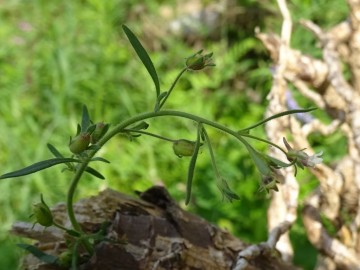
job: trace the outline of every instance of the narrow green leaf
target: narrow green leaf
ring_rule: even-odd
[[[311,108],[307,109],[304,109],[290,110],[276,114],[272,116],[258,122],[246,128],[239,130],[238,133],[243,133],[263,124],[274,119],[284,116],[299,113],[303,113],[312,111],[318,109],[316,108]]]
[[[58,158],[62,158],[64,157],[52,144],[48,143],[47,146],[50,151],[54,156]]]
[[[58,261],[58,258],[52,255],[47,254],[43,252],[36,247],[32,245],[26,244],[17,244],[17,246],[23,249],[24,249],[32,254],[36,257],[43,262],[54,265],[57,265]]]
[[[85,171],[94,176],[100,179],[104,180],[105,178],[103,175],[96,170],[90,167],[87,167],[85,170]]]
[[[78,136],[81,133],[81,125],[80,124],[77,124],[77,132],[76,132],[76,136]],[[71,138],[71,137],[70,137]],[[70,139],[71,140],[71,139]]]
[[[226,180],[222,178],[220,181],[220,184],[219,182],[218,187],[221,191],[223,195],[228,201],[232,202],[234,200],[240,200],[240,198],[236,193],[231,190]]]
[[[160,94],[160,85],[156,70],[151,59],[146,51],[138,39],[135,35],[126,25],[122,25],[123,30],[125,33],[135,51],[147,70],[151,77],[154,83],[156,91],[156,96],[157,98]]]
[[[89,148],[88,146],[86,150],[96,150],[96,151],[100,149],[100,146],[96,144],[92,144],[94,145],[90,145]]]
[[[81,132],[86,132],[88,128],[91,124],[91,122],[87,107],[85,106],[87,105],[83,105],[82,115],[81,128]]]
[[[149,126],[149,124],[147,122],[143,121],[141,121],[141,122],[130,128],[133,130],[146,130]]]
[[[280,168],[290,167],[291,166],[295,164],[295,160],[294,162],[288,163],[282,162],[282,161],[268,155],[266,155],[267,159],[269,160],[271,164]]]
[[[109,163],[111,162],[101,157],[94,157],[96,158],[92,158],[91,161],[100,161],[105,163]]]
[[[192,181],[193,179],[196,162],[198,154],[201,144],[200,139],[201,137],[202,127],[201,123],[197,124],[199,125],[197,135],[197,139],[195,144],[194,151],[189,164],[187,181],[185,205],[189,204],[191,196]]]
[[[96,128],[96,125],[94,124],[92,124],[88,126],[86,130],[86,133],[88,133],[92,134]]]
[[[80,162],[79,160],[71,158],[54,158],[52,159],[46,160],[35,163],[29,166],[19,170],[1,175],[0,179],[12,178],[26,175],[34,173],[59,164],[71,162]]]
[[[80,237],[82,235],[80,233],[74,230],[70,229],[66,230],[66,233],[72,236],[76,237]]]
[[[260,173],[264,175],[268,175],[271,171],[271,170],[265,158],[262,154],[258,152],[248,143],[244,140],[244,143],[249,153]]]
[[[70,270],[78,270],[78,266],[77,268],[78,262],[78,253],[79,241],[76,241],[73,248],[72,257],[72,261]]]

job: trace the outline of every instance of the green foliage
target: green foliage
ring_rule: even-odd
[[[142,26],[133,15],[140,4],[154,12],[160,7],[162,1],[151,1],[145,4],[136,1],[102,0],[52,2],[43,0],[26,2],[9,0],[0,6],[0,19],[2,26],[0,33],[2,44],[0,51],[0,103],[0,161],[2,165],[1,174],[51,157],[46,143],[56,144],[59,153],[67,153],[69,136],[76,133],[75,128],[82,110],[80,104],[87,104],[93,119],[115,123],[141,111],[153,109],[153,80],[134,57],[121,30],[121,23],[131,25],[134,32],[141,33]],[[279,31],[280,17],[271,15],[278,12],[275,4],[261,4],[257,1],[238,1],[244,12],[243,21],[238,24],[227,23],[219,40],[205,43],[203,47],[214,52],[216,71],[190,74],[178,81],[176,89],[176,99],[167,100],[167,108],[175,108],[194,113],[238,129],[248,126],[262,119],[266,94],[270,88],[271,78],[268,59],[262,46],[253,36],[254,25],[260,25],[262,30]],[[217,166],[232,189],[241,199],[230,204],[223,202],[217,188],[210,157],[205,150],[200,151],[198,158],[190,209],[211,221],[229,229],[233,233],[250,242],[257,242],[266,239],[266,225],[263,221],[266,214],[266,195],[257,193],[260,177],[247,153],[240,149],[237,141],[228,139],[223,133],[213,130],[208,130],[212,145],[217,158]],[[101,173],[108,180],[99,182],[87,176],[75,198],[96,194],[101,189],[108,187],[131,193],[135,190],[143,190],[154,184],[163,183],[170,189],[171,193],[179,202],[184,203],[185,179],[188,162],[173,155],[170,143],[159,143],[158,139],[143,136],[133,139],[129,144],[127,136],[118,136],[102,152],[102,156],[116,164],[101,167]],[[7,232],[14,220],[28,220],[29,202],[35,202],[40,192],[46,194],[49,206],[64,200],[71,175],[69,171],[62,172],[56,167],[37,174],[0,182],[2,211],[0,215],[0,260],[4,269],[16,269],[21,252],[13,246],[19,240],[9,236]],[[182,57],[191,55],[195,49],[175,37],[168,36],[163,40],[167,51],[152,51],[151,56],[160,76],[159,83],[166,86],[172,83],[182,65]],[[315,19],[322,26],[332,25],[345,17],[346,5],[341,0],[325,1],[295,1],[291,8],[296,19],[301,18]],[[192,123],[170,119],[151,122],[148,133],[163,129],[165,137],[194,139],[188,135],[197,131]],[[319,55],[313,46],[315,42],[313,36],[296,25],[292,41],[295,47],[301,48],[314,55]],[[305,172],[299,172],[303,196],[311,190],[315,184]],[[312,138],[321,150],[326,141],[346,143],[338,136],[333,138]],[[304,231],[297,231],[294,237],[295,247],[305,236]],[[266,151],[266,146],[260,142],[253,142],[253,146],[260,151]],[[311,250],[308,243],[303,243],[301,252]],[[262,129],[256,129],[252,134],[262,136]],[[255,12],[262,14],[255,19],[250,16]],[[92,163],[95,171],[100,168],[98,163]],[[339,152],[332,147],[331,157]],[[304,261],[298,260],[299,266]]]

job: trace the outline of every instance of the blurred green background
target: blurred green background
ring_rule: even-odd
[[[32,1],[8,0],[0,2],[0,175],[52,156],[46,148],[47,143],[53,144],[66,156],[69,152],[67,146],[69,137],[76,133],[76,125],[80,120],[82,104],[87,104],[92,120],[115,124],[127,117],[154,108],[154,88],[151,80],[121,30],[121,25],[126,24],[137,34],[150,54],[157,69],[163,91],[168,88],[184,64],[184,59],[200,49],[214,53],[215,67],[202,72],[188,72],[183,76],[166,106],[200,115],[238,129],[262,119],[266,104],[266,96],[271,86],[270,60],[266,51],[254,35],[254,28],[258,26],[264,32],[280,32],[281,20],[275,1],[234,0],[230,1],[178,1],[98,0],[56,1],[36,0]],[[246,152],[237,142],[214,130],[209,130],[221,172],[242,200],[231,203],[224,202],[217,188],[209,157],[205,151],[199,157],[193,188],[193,200],[187,209],[228,230],[244,240],[255,243],[266,239],[266,210],[269,200],[266,194],[257,194],[259,176]],[[155,184],[164,184],[181,205],[184,201],[188,158],[179,159],[172,153],[172,145],[142,136],[134,142],[119,136],[108,144],[101,152],[101,156],[111,161],[110,165],[95,164],[107,180],[103,182],[85,175],[75,197],[80,198],[94,194],[107,187],[131,194],[136,190],[143,190]],[[23,253],[15,244],[24,241],[7,233],[15,220],[28,221],[32,203],[38,200],[41,192],[50,206],[65,199],[71,174],[60,172],[60,166],[22,178],[2,180],[0,184],[0,261],[2,269],[19,269],[19,260]],[[321,55],[313,37],[296,23],[299,18],[312,19],[321,26],[328,27],[346,18],[347,8],[343,0],[298,0],[288,3],[295,22],[291,45],[315,56]],[[195,139],[196,129],[192,122],[163,118],[151,122],[151,130],[175,139],[180,138]],[[292,228],[291,237],[294,242],[296,265],[312,270],[316,257],[316,251],[309,245],[300,220]],[[340,134],[329,137],[313,136],[313,146],[323,149],[330,144],[345,145]],[[305,172],[299,175],[302,198],[317,185],[316,180]],[[332,161],[341,154],[336,149],[329,149]],[[299,103],[304,106],[312,105],[294,93]],[[198,8],[200,4],[209,6],[206,14]],[[259,149],[265,151],[266,145],[253,143]],[[314,112],[315,116],[326,119],[322,112]],[[258,135],[264,135],[260,127],[254,132]]]

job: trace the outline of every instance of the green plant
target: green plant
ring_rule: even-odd
[[[101,162],[110,163],[105,158],[95,156],[98,152],[110,139],[120,134],[126,136],[131,140],[143,135],[152,137],[172,143],[175,154],[180,157],[186,156],[190,157],[187,180],[186,193],[186,204],[190,203],[191,197],[192,182],[194,175],[196,162],[201,148],[207,146],[217,182],[217,186],[225,199],[231,201],[239,199],[238,195],[233,191],[218,168],[210,137],[207,130],[213,128],[230,135],[243,144],[262,177],[260,191],[278,190],[274,170],[290,166],[311,167],[322,161],[320,153],[310,157],[301,150],[293,150],[284,138],[284,143],[288,151],[270,141],[251,134],[251,130],[273,119],[291,114],[312,111],[313,108],[305,110],[291,110],[277,114],[240,130],[234,130],[226,126],[199,116],[187,112],[172,110],[162,110],[174,90],[177,83],[183,74],[188,71],[198,71],[215,65],[212,62],[212,53],[204,54],[201,50],[186,59],[185,67],[181,70],[167,91],[161,91],[160,84],[156,70],[148,54],[138,39],[129,28],[123,25],[123,30],[149,74],[155,86],[155,102],[153,110],[135,115],[124,120],[110,129],[110,124],[102,122],[95,122],[91,120],[87,107],[83,105],[81,124],[78,124],[76,135],[69,142],[70,157],[66,157],[51,144],[46,145],[55,158],[38,162],[19,170],[1,175],[0,179],[11,178],[31,174],[59,164],[66,164],[64,170],[71,171],[73,175],[68,192],[66,201],[68,215],[73,228],[66,228],[54,222],[51,212],[41,194],[41,202],[34,205],[33,212],[36,222],[45,227],[55,226],[65,231],[74,240],[68,243],[69,251],[58,258],[43,253],[33,246],[24,244],[19,245],[47,263],[62,265],[67,262],[75,270],[77,265],[93,254],[93,247],[99,241],[107,240],[102,236],[103,229],[94,234],[87,234],[83,231],[76,218],[73,207],[74,195],[84,171],[100,179],[105,178],[101,173],[88,165],[93,162]],[[165,117],[182,118],[196,123],[196,138],[192,140],[168,138],[157,133],[147,132],[150,124],[146,122],[152,119]],[[284,153],[291,163],[286,163],[258,151],[246,139],[256,140],[274,146]],[[84,257],[78,258],[78,246],[83,246],[89,253]]]

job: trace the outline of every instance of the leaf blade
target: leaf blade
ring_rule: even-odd
[[[88,128],[91,124],[91,122],[88,110],[86,105],[83,105],[82,112],[81,130],[82,133],[86,132]]]
[[[52,144],[48,143],[47,146],[51,153],[57,158],[64,158],[64,157]]]
[[[43,252],[36,247],[32,245],[20,243],[15,245],[29,252],[40,260],[46,263],[53,265],[57,265],[58,263],[58,258],[54,256]]]
[[[138,39],[135,35],[126,25],[122,25],[123,30],[135,51],[147,70],[153,81],[156,89],[156,96],[157,98],[160,94],[160,85],[157,73],[150,57]]]
[[[48,168],[59,164],[73,162],[80,162],[79,160],[71,158],[53,158],[51,159],[50,159],[38,162],[24,168],[8,173],[6,173],[0,176],[0,179],[12,178],[26,175],[34,173]]]
[[[186,188],[186,195],[185,204],[188,205],[190,201],[191,196],[192,182],[194,175],[195,168],[199,150],[201,145],[200,138],[201,140],[201,135],[202,127],[201,123],[198,123],[199,126],[198,127],[197,138],[194,149],[193,154],[190,161],[188,171],[187,183]]]
[[[86,167],[85,172],[86,172],[102,180],[106,179],[105,178],[101,173],[91,167]]]
[[[262,154],[258,152],[248,143],[244,140],[244,143],[248,151],[256,166],[262,175],[268,175],[271,171],[271,170],[266,160]]]

